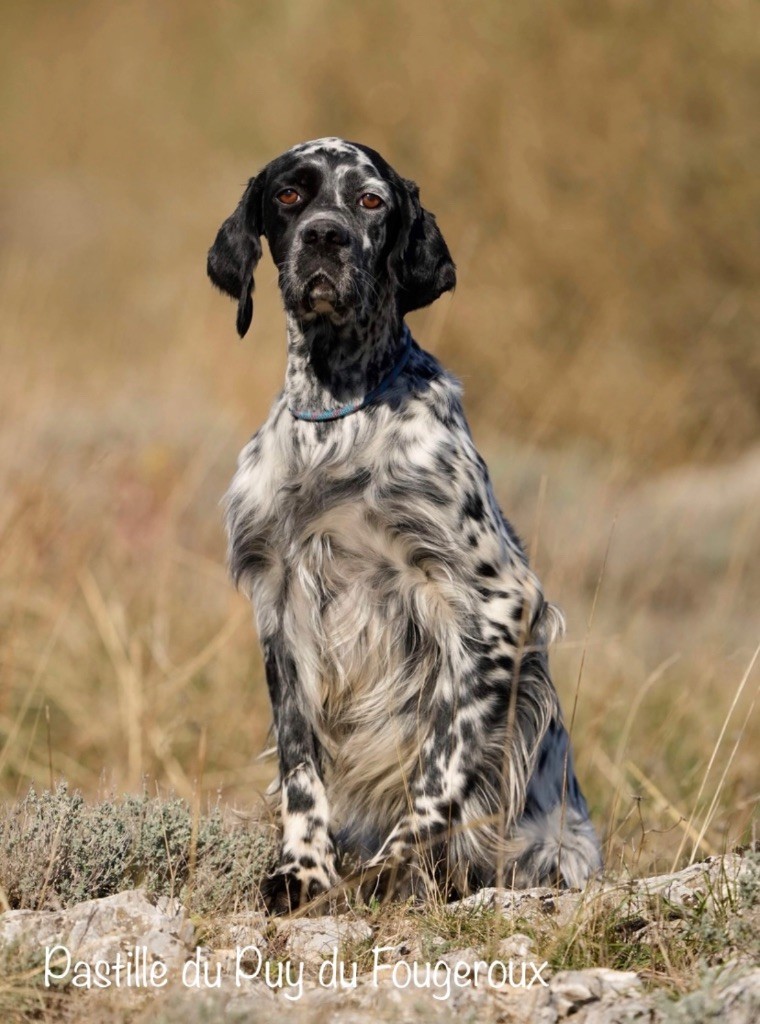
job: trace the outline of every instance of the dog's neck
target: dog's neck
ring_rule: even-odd
[[[360,402],[388,376],[402,357],[405,345],[403,322],[395,310],[387,309],[384,316],[375,316],[367,322],[355,321],[340,325],[333,324],[325,315],[306,324],[288,313],[288,358],[285,389],[289,408],[308,413],[317,413]]]

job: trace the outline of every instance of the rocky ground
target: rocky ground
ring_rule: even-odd
[[[254,911],[227,915],[210,922],[191,918],[180,902],[168,898],[150,899],[138,888],[57,911],[10,910],[0,916],[0,942],[7,962],[0,1009],[4,1020],[98,1021],[109,1020],[195,1024],[206,1021],[478,1021],[553,1023],[570,1017],[579,1024],[721,1021],[725,1024],[753,1024],[760,1019],[760,971],[756,939],[760,926],[757,856],[732,854],[697,864],[675,874],[630,881],[601,881],[581,892],[488,890],[438,909],[441,935],[423,934],[415,908],[401,908],[394,917],[352,910],[339,915],[272,920]],[[559,970],[556,954],[551,965],[541,955],[552,935],[568,933],[615,934],[615,942],[662,949],[665,965],[676,956],[678,936],[713,943],[712,965],[677,982],[680,965],[672,963],[659,979],[650,959],[646,970],[622,970],[601,966]]]

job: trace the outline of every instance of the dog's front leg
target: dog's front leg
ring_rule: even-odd
[[[287,913],[331,888],[338,880],[335,864],[335,847],[329,831],[329,807],[319,768],[319,752],[313,732],[306,719],[299,700],[297,671],[293,660],[281,640],[275,639],[264,645],[266,674],[276,729],[282,796],[282,820],[283,834],[279,865],[275,872],[266,878],[261,887],[265,902],[271,913]]]
[[[463,801],[467,792],[477,781],[477,746],[464,743],[462,712],[458,714],[447,700],[441,700],[436,712],[433,727],[420,749],[417,772],[410,786],[410,808],[392,830],[376,855],[365,866],[364,892],[387,896],[418,891],[436,872],[436,858],[448,834],[461,823]]]

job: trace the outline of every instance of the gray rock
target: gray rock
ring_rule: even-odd
[[[606,907],[617,910],[623,905],[631,915],[654,916],[660,921],[664,902],[673,908],[694,906],[706,901],[708,905],[733,893],[748,870],[746,860],[738,855],[713,857],[675,873],[640,879],[624,880],[599,879],[591,882],[584,890],[559,891],[548,888],[537,888],[521,891],[501,888],[486,888],[462,900],[449,904],[450,911],[470,912],[481,907],[498,909],[507,917],[522,918],[538,923],[550,919],[559,927],[569,923],[583,908],[590,908],[596,913],[603,912]]]
[[[130,890],[109,897],[85,902],[61,911],[12,910],[0,915],[0,945],[16,944],[29,948],[62,945],[71,953],[72,961],[81,960],[91,964],[98,960],[113,963],[117,955],[143,946],[149,962],[160,960],[168,965],[182,963],[193,945],[194,927],[187,917],[185,909],[176,901],[163,897],[153,904],[142,890]]]
[[[604,1021],[610,1024],[617,1018],[608,1012],[624,997],[637,996],[641,990],[641,982],[635,972],[624,972],[601,968],[578,971],[559,972],[551,979],[549,987],[541,990],[536,1002],[537,1020],[541,1024],[552,1024],[571,1016],[576,1020],[590,1021],[589,1013],[581,1017],[577,1016],[580,1011],[593,1005],[596,1022],[600,1024]]]
[[[756,1024],[760,1017],[760,969],[756,969],[732,980],[728,979],[726,983],[720,985],[718,991],[721,1013],[722,1024]]]
[[[515,933],[500,942],[498,949],[498,954],[501,959],[506,960],[527,960],[537,957],[534,940],[529,936],[519,933]]]
[[[756,1024],[760,1019],[760,968],[745,970],[732,965],[728,965],[719,972],[709,972],[698,989],[683,996],[675,1002],[665,1000],[660,995],[653,997],[660,1015],[657,1019],[670,1024],[693,1024],[697,1022],[719,1021],[723,1024]]]
[[[372,930],[365,922],[345,916],[337,917],[303,918],[292,920],[276,920],[277,934],[285,940],[288,954],[294,959],[319,962],[332,955],[333,950],[337,948],[339,953],[345,944],[371,939],[373,934]]]

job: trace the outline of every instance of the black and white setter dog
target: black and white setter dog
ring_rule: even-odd
[[[295,146],[251,179],[235,211],[223,222],[207,259],[211,281],[237,301],[237,331],[244,336],[252,319],[253,277],[266,235],[279,277],[287,321],[288,362],[285,383],[266,421],[243,450],[226,501],[232,577],[252,598],[263,652],[277,742],[283,835],[279,867],[264,886],[269,909],[285,910],[337,885],[342,862],[357,862],[384,892],[419,893],[432,883],[449,896],[496,883],[582,885],[600,866],[599,846],[574,772],[569,740],[548,670],[547,646],[563,625],[559,613],[546,602],[519,540],[500,510],[462,409],[460,384],[411,337],[403,318],[455,286],[455,267],[434,217],[420,205],[417,185],[399,175],[372,149],[331,137]]]

